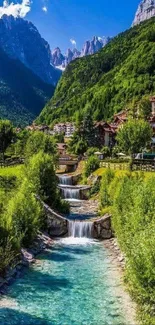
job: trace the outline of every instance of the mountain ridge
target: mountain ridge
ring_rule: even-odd
[[[67,67],[57,86],[56,90],[53,97],[43,110],[37,120],[40,123],[45,123],[49,124],[58,121],[75,120],[78,112],[81,114],[91,106],[92,113],[95,120],[102,120],[111,118],[113,114],[123,109],[128,105],[132,105],[133,100],[139,101],[145,95],[153,94],[155,90],[155,48],[154,44],[155,40],[155,17],[120,34],[114,38],[102,49],[97,53],[91,56],[87,56],[71,62]]]
[[[19,60],[28,68],[46,83],[55,85],[60,78],[61,72],[51,65],[51,51],[48,42],[43,39],[40,34],[37,28],[30,22],[19,17],[16,18],[12,16],[3,15],[0,19],[0,46],[4,51],[10,58]]]
[[[93,40],[87,40],[84,44],[82,49],[80,50],[79,51],[76,47],[72,50],[69,48],[66,53],[67,54],[63,55],[59,47],[55,48],[51,53],[52,59],[51,61],[53,65],[54,66],[62,70],[66,70],[65,69],[69,63],[77,58],[84,57],[82,56],[92,55],[99,51],[102,48],[107,44],[109,43],[112,38],[110,37],[101,37],[95,36],[91,39]]]

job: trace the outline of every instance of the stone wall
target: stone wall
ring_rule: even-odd
[[[59,237],[64,236],[68,234],[68,221],[60,215],[51,209],[48,205],[44,204],[44,208],[46,217],[47,229],[48,232],[51,237]]]
[[[105,239],[109,239],[113,237],[113,235],[111,223],[111,216],[109,215],[105,215],[104,217],[94,222],[93,237],[97,239],[103,240]]]

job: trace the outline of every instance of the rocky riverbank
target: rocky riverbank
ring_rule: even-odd
[[[103,243],[104,247],[107,249],[108,253],[108,257],[110,258],[111,262],[113,265],[112,272],[109,279],[110,282],[115,282],[115,279],[120,279],[120,284],[122,285],[115,287],[116,293],[120,298],[121,296],[122,304],[122,308],[125,312],[126,316],[126,318],[129,322],[129,324],[134,325],[139,325],[137,318],[136,311],[137,313],[137,307],[136,303],[132,300],[129,294],[126,286],[124,282],[125,261],[125,257],[122,253],[120,249],[116,238],[113,238],[108,240],[104,240]]]
[[[28,268],[31,264],[36,262],[36,256],[41,253],[41,252],[47,248],[52,246],[53,245],[53,241],[47,234],[39,233],[36,239],[33,244],[33,246],[28,249],[22,248],[21,252],[18,258],[14,263],[15,267],[11,267],[6,270],[5,276],[1,277],[0,278],[0,295],[4,295],[7,294],[8,287],[18,278],[22,276],[22,274],[26,268]]]

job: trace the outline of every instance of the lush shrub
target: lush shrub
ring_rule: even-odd
[[[9,201],[7,210],[6,214],[6,218],[11,219],[12,227],[12,231],[14,235],[15,239],[17,237],[21,237],[21,244],[22,244],[27,247],[28,246],[32,243],[36,236],[38,231],[41,227],[42,226],[41,221],[42,210],[39,201],[37,200],[33,191],[33,188],[31,184],[28,180],[24,180],[24,181],[21,187],[17,192],[15,196]]]
[[[143,173],[132,173],[126,172],[123,174],[115,172],[112,176],[108,170],[103,177],[100,192],[101,205],[105,209],[100,211],[112,211],[112,221],[113,227],[119,242],[120,246],[126,257],[126,278],[129,284],[129,287],[136,301],[138,302],[140,311],[140,323],[146,325],[155,325],[155,310],[154,306],[155,296],[155,270],[154,266],[155,256],[155,214],[155,176],[145,178]]]
[[[88,177],[89,177],[91,173],[98,169],[100,165],[99,159],[98,158],[94,156],[90,156],[86,163],[85,168],[85,176]]]
[[[98,151],[98,148],[96,147],[91,147],[87,150],[86,154],[89,158],[91,156],[94,155],[94,153]]]
[[[60,197],[60,193],[57,187],[57,178],[55,172],[55,167],[50,155],[46,154],[44,154],[41,150],[40,152],[32,157],[29,161],[28,165],[27,165],[25,170],[25,174],[28,179],[32,184],[33,188],[33,192],[37,195],[45,202],[50,205],[50,207],[54,208],[61,212],[69,212],[69,206],[66,202],[62,201]]]
[[[114,177],[115,173],[111,169],[107,169],[105,173],[103,174],[101,182],[100,193],[100,201],[101,207],[105,207],[111,205],[109,191],[108,193],[109,186]]]

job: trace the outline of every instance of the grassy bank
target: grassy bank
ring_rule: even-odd
[[[100,205],[102,213],[108,212],[112,212],[112,222],[115,233],[122,251],[126,257],[126,280],[131,293],[138,304],[139,308],[139,314],[140,324],[149,325],[155,325],[155,307],[154,303],[155,299],[155,249],[154,251],[155,243],[155,175],[151,173],[141,173],[135,172],[131,173],[126,171],[115,171],[108,169],[101,169],[96,172],[97,175],[102,175],[102,179],[100,189]]]

